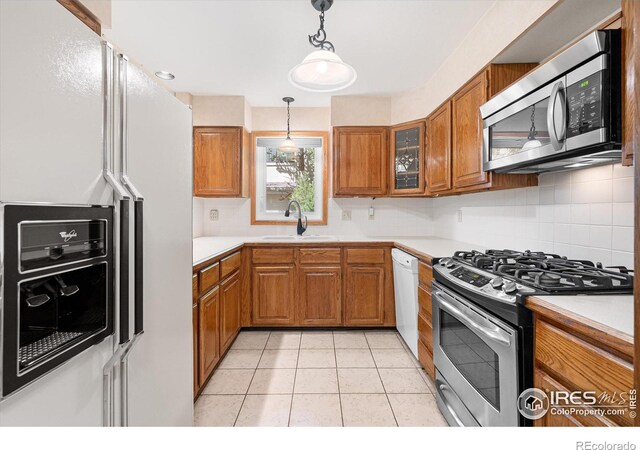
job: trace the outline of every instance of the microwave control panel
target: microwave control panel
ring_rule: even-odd
[[[589,132],[603,127],[602,81],[603,71],[591,75],[568,87],[567,90],[567,101],[568,105],[569,121],[567,133],[568,138]]]

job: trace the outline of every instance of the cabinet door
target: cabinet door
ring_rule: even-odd
[[[300,267],[299,272],[299,325],[316,325],[333,326],[342,324],[341,266],[329,266],[327,267]]]
[[[199,312],[197,302],[192,307],[192,324],[193,346],[193,378],[194,398],[197,393],[200,387],[199,381],[198,352],[198,318]]]
[[[347,266],[346,273],[345,325],[382,325],[384,321],[385,285],[385,269],[381,266]]]
[[[390,163],[390,194],[399,196],[404,195],[415,195],[424,193],[424,141],[425,129],[424,120],[394,127],[391,130]]]
[[[487,73],[484,71],[472,80],[455,95],[452,100],[453,128],[453,135],[452,139],[453,153],[452,161],[453,167],[453,184],[454,188],[480,185],[489,182],[489,176],[482,168],[482,125],[479,110],[480,106],[487,101]]]
[[[450,190],[452,186],[451,179],[451,137],[452,132],[451,107],[451,102],[449,100],[427,119],[426,159],[425,170],[426,174],[427,192],[432,193],[436,193]]]
[[[293,264],[284,266],[254,266],[252,273],[252,317],[254,325],[291,325],[295,323],[295,309],[294,305],[295,285],[295,270]]]
[[[237,197],[242,196],[242,128],[238,127],[221,128],[195,127],[193,139],[194,153],[194,196],[206,196]]]
[[[205,382],[218,362],[220,357],[219,334],[219,288],[217,287],[200,300],[199,313],[199,381],[201,385]]]
[[[388,131],[387,127],[335,127],[334,132],[334,196],[381,196],[386,194],[387,190]]]
[[[240,307],[241,291],[240,274],[238,270],[236,272],[220,284],[220,347],[222,353],[231,345],[240,328]]]

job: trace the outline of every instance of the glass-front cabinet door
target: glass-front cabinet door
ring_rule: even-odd
[[[424,164],[424,147],[425,125],[424,121],[417,121],[397,126],[392,128],[391,139],[391,156],[390,167],[391,171],[390,184],[390,194],[398,196],[423,194],[425,189]]]

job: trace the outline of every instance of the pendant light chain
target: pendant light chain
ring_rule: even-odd
[[[317,48],[330,51],[335,52],[334,46],[331,42],[326,40],[327,38],[326,32],[324,29],[324,14],[325,12],[323,7],[320,14],[320,27],[315,35],[309,35],[309,41],[311,45]]]
[[[290,139],[290,103],[291,102],[287,101],[287,139]]]

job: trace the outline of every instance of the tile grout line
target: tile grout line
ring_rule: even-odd
[[[397,419],[394,411],[389,399],[384,382],[380,374],[377,362],[374,357],[372,349],[365,333],[365,339],[369,348],[370,353],[375,365],[376,373],[377,373],[384,391],[385,397],[392,413],[394,420],[396,424],[396,427],[399,427]]]
[[[290,404],[288,421],[287,423],[287,427],[291,427],[291,417],[293,402],[293,398],[295,394],[295,385],[296,381],[299,362],[301,346],[302,338],[302,333],[304,332],[300,332],[300,339],[298,343],[298,352],[296,360],[296,366],[294,372],[294,380],[292,388]]]
[[[331,334],[333,344],[334,356],[336,363],[335,371],[337,387],[338,391],[338,396],[340,412],[341,426],[344,427],[344,420],[341,395],[339,379],[338,370],[337,355],[337,351],[335,341],[335,333],[333,330]]]
[[[234,420],[233,427],[235,427],[241,411],[247,398],[248,392],[255,376],[260,360],[261,359],[263,354],[271,335],[271,332],[269,332],[263,348],[262,349],[260,357],[256,366],[254,369],[254,372],[244,395],[242,402]]]

